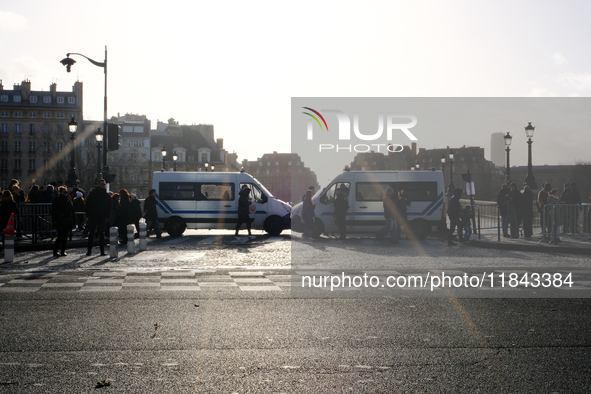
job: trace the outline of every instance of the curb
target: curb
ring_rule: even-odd
[[[591,255],[591,248],[563,247],[564,246],[544,245],[534,244],[530,245],[516,244],[511,244],[495,241],[472,240],[465,245],[482,248],[502,250],[524,251],[528,252],[553,253],[583,255]]]

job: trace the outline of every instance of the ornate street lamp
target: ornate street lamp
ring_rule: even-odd
[[[512,137],[508,131],[507,134],[503,137],[506,146],[505,151],[506,149],[506,176],[505,180],[506,182],[510,182],[510,146],[512,141]]]
[[[68,187],[77,186],[78,182],[75,167],[75,136],[77,129],[78,123],[73,116],[68,124],[69,130],[71,134],[71,152],[70,165],[70,169],[66,183]]]
[[[104,119],[103,130],[106,134],[107,126],[107,46],[105,46],[105,55],[104,62],[98,62],[82,54],[78,53],[67,53],[67,57],[61,60],[60,63],[64,65],[68,73],[71,72],[71,66],[77,62],[74,59],[70,58],[70,55],[76,55],[81,56],[85,58],[91,63],[96,66],[104,69],[104,73],[105,77],[104,82]],[[103,138],[103,171],[102,178],[109,182],[111,178],[110,173],[110,167],[108,166],[107,153],[107,138]]]
[[[455,186],[453,182],[453,164],[454,154],[452,150],[449,150],[448,155],[450,162],[450,182],[448,186],[448,194],[453,194],[454,190],[455,190]]]
[[[440,159],[441,163],[441,170],[444,177],[445,175],[444,170],[446,159],[445,155],[443,154],[442,154]]]
[[[173,171],[176,172],[177,170],[177,164],[178,156],[176,152],[177,151],[173,151],[173,157],[172,155],[173,161]]]
[[[96,144],[98,152],[97,167],[97,180],[101,179],[101,150],[103,142],[103,137],[104,137],[103,133],[100,128],[97,128],[97,130],[95,133]]]
[[[162,156],[162,162],[163,164],[162,171],[166,171],[166,158],[167,152],[165,147],[164,145],[161,152]]]
[[[525,127],[526,136],[528,139],[527,144],[528,142],[528,169],[525,181],[526,184],[530,186],[531,189],[537,189],[537,184],[534,177],[532,167],[532,139],[534,132],[535,126],[532,126],[531,122],[528,122],[528,126]]]
[[[420,168],[419,160],[417,160],[415,166],[416,170],[419,170]]]
[[[205,167],[206,172],[210,171],[209,170],[209,165],[208,161],[205,161],[204,165]]]
[[[214,172],[215,167],[212,163],[211,167],[211,171]]]

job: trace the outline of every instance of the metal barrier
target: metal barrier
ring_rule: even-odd
[[[548,240],[553,244],[561,243],[560,236],[582,236],[586,237],[591,236],[591,204],[549,204],[543,207],[542,213],[543,231],[543,240]]]
[[[497,229],[497,237],[499,242],[501,239],[501,235],[502,219],[497,205],[493,204],[481,204],[477,205],[474,205],[474,215],[476,216],[477,230],[474,232],[478,234],[479,239],[481,239],[481,229]],[[540,218],[537,212],[533,212],[532,223],[532,228],[541,228]],[[520,227],[521,223],[519,223]]]
[[[17,211],[15,217],[15,228],[17,232],[17,237],[24,237],[30,239],[32,243],[36,243],[40,240],[47,239],[52,239],[56,237],[57,233],[52,224],[52,217],[51,213],[52,203],[24,203],[22,204],[17,204]],[[77,220],[77,224],[85,224],[86,220],[86,215],[82,212],[76,212]],[[72,238],[72,232],[70,232],[70,241]]]

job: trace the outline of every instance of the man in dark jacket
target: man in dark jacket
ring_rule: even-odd
[[[453,246],[457,244],[453,242],[453,234],[456,226],[458,230],[458,239],[462,240],[462,230],[460,216],[462,210],[460,200],[463,192],[462,189],[456,188],[454,191],[453,195],[449,202],[448,215],[450,222],[450,227],[448,235],[448,246]]]
[[[75,212],[72,204],[68,197],[68,192],[66,187],[62,186],[59,189],[59,197],[54,200],[52,204],[52,219],[54,227],[57,231],[57,238],[54,245],[54,257],[60,257],[57,251],[61,249],[61,256],[66,256],[65,250],[69,231],[73,228],[76,222]]]
[[[246,223],[247,227],[248,233],[249,238],[252,237],[251,230],[251,222],[249,214],[249,207],[252,203],[249,197],[251,189],[247,185],[243,185],[239,193],[238,210],[238,222],[236,228],[235,236],[238,236],[240,227],[241,227],[242,223]]]
[[[509,231],[508,233],[509,224],[508,201],[508,195],[510,190],[508,184],[503,184],[502,188],[497,194],[497,204],[502,221],[502,229],[504,237],[509,237]]]
[[[149,196],[145,199],[144,204],[144,217],[146,221],[147,229],[148,230],[153,227],[157,238],[161,238],[161,231],[159,222],[158,218],[156,196],[156,190],[152,188],[149,192]]]
[[[524,238],[531,238],[533,234],[533,204],[534,194],[528,185],[525,185],[522,194],[522,212],[523,226]]]
[[[87,225],[89,232],[87,248],[87,256],[91,255],[92,248],[95,234],[98,230],[99,242],[101,256],[105,256],[105,236],[104,232],[106,227],[106,222],[111,212],[112,206],[111,198],[110,197],[106,190],[106,183],[104,179],[101,179],[98,186],[89,193],[86,202],[86,211],[88,220]]]

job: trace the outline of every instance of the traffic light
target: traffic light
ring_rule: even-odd
[[[120,126],[119,126],[115,124],[108,124],[107,129],[107,150],[109,151],[113,151],[119,149],[119,134]]]

